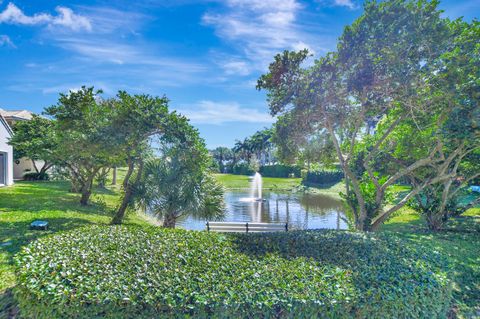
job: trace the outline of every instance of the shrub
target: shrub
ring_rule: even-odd
[[[300,168],[296,166],[284,165],[280,164],[277,164],[273,165],[268,165],[260,167],[260,172],[263,176],[268,177],[280,177],[284,178],[289,177],[293,175],[295,177],[300,177]]]
[[[251,175],[255,173],[255,170],[247,163],[236,163],[232,168],[232,173],[238,175]]]
[[[29,181],[34,181],[49,180],[49,176],[48,173],[44,172],[28,172],[23,175],[24,180]]]
[[[15,292],[22,316],[36,318],[168,318],[172,317],[219,318],[299,318],[434,318],[445,317],[451,296],[450,289],[443,270],[444,263],[437,253],[418,250],[395,237],[334,231],[294,231],[286,233],[242,234],[233,235],[191,231],[119,226],[93,226],[39,239],[23,249],[16,259],[18,284]]]
[[[306,184],[310,183],[311,184],[333,184],[337,183],[341,181],[344,175],[342,171],[340,170],[321,170],[317,171],[311,171],[306,173],[302,181]]]

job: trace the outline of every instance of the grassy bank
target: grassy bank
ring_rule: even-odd
[[[72,229],[82,226],[96,224],[107,225],[111,219],[110,211],[116,206],[119,196],[118,187],[111,186],[105,189],[97,189],[92,197],[92,205],[85,207],[79,205],[79,195],[68,192],[69,184],[65,182],[18,182],[12,187],[0,188],[0,318],[6,317],[6,313],[12,310],[11,288],[15,285],[15,277],[13,271],[13,256],[25,245],[31,241],[49,234]],[[29,224],[36,219],[47,220],[50,225],[48,231],[29,230]],[[148,223],[140,216],[132,214],[127,217],[126,224],[144,224]]]
[[[279,178],[263,177],[263,189],[285,191],[298,191],[296,190],[306,191],[312,193],[319,193],[338,198],[340,198],[339,193],[345,191],[344,183],[342,182],[331,185],[314,185],[306,186],[302,185],[302,178]],[[246,189],[250,187],[249,180],[249,176],[229,174],[215,174],[215,176],[220,183],[224,186],[226,190],[242,189]]]
[[[220,183],[227,189],[237,189],[248,188],[250,187],[249,180],[249,176],[244,175],[222,174],[215,174],[215,176]],[[290,190],[301,185],[301,178],[277,178],[263,177],[263,189],[273,189]]]

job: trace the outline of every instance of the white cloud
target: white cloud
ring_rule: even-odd
[[[66,27],[71,29],[77,31],[84,29],[88,31],[92,30],[91,24],[88,18],[75,14],[71,9],[64,7],[59,6],[55,10],[60,14],[56,17],[53,17],[51,21],[52,25],[58,25]]]
[[[75,31],[86,30],[91,32],[92,27],[89,19],[83,16],[74,13],[70,8],[59,6],[55,9],[58,14],[55,16],[45,13],[37,13],[31,16],[27,15],[13,3],[9,3],[3,12],[0,13],[0,23],[27,25],[46,25],[50,27],[57,26],[68,28]]]
[[[250,74],[250,69],[248,64],[246,61],[238,60],[230,60],[222,63],[220,65],[224,70],[227,75],[237,75],[244,76]]]
[[[57,38],[58,45],[63,48],[72,51],[86,59],[92,62],[101,63],[107,62],[120,65],[142,65],[161,68],[166,71],[171,70],[178,74],[185,73],[189,74],[202,72],[207,70],[206,66],[183,59],[170,57],[160,57],[153,48],[122,43],[113,42],[108,40],[97,41],[96,39],[92,40],[73,38]],[[156,70],[151,69],[152,72]]]
[[[302,6],[295,0],[226,0],[227,11],[220,13],[206,13],[202,18],[203,24],[214,26],[217,36],[229,42],[241,52],[246,61],[242,67],[244,75],[256,70],[264,71],[268,63],[272,61],[274,55],[284,50],[295,50],[299,48],[312,48],[307,43],[310,37],[302,30],[296,19]],[[232,67],[238,67],[239,63],[233,64],[228,60],[222,64],[227,65],[226,73],[231,73]]]
[[[13,48],[16,48],[15,44],[13,42],[10,38],[9,36],[5,35],[0,35],[0,46],[5,46]]]
[[[351,0],[334,0],[334,4],[338,6],[344,6],[349,8],[350,9],[355,9],[356,7],[355,3]]]
[[[79,6],[83,14],[87,16],[94,28],[95,33],[102,34],[116,34],[117,36],[134,35],[138,35],[137,30],[141,28],[143,24],[144,24],[154,19],[153,18],[145,14],[133,11],[125,11],[107,7],[89,6]]]
[[[180,109],[177,111],[190,119],[192,123],[199,124],[215,124],[217,125],[229,122],[267,123],[273,123],[274,119],[267,113],[260,112],[258,109],[248,108],[241,107],[237,102],[217,102],[205,100],[197,103],[197,104],[190,106],[186,109]]]

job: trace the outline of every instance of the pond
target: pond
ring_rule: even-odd
[[[242,199],[251,196],[248,190],[242,191],[238,191],[229,191],[225,193],[225,199],[227,211],[222,221],[229,222],[258,222],[273,223],[288,222],[291,229],[318,229],[322,228],[335,229],[348,229],[343,206],[340,200],[327,195],[317,194],[293,193],[282,192],[264,191],[262,195],[263,201],[243,201]],[[179,227],[192,230],[204,230],[206,220],[190,217],[178,220],[177,225]]]

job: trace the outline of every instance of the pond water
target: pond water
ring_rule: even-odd
[[[264,191],[262,195],[264,201],[242,201],[242,198],[249,197],[251,193],[246,189],[245,191],[229,191],[225,193],[225,198],[227,211],[222,221],[229,222],[258,222],[273,223],[288,222],[291,229],[318,229],[322,228],[335,229],[347,229],[347,224],[345,218],[344,209],[340,200],[327,195],[317,194],[291,193],[285,193],[269,191]],[[206,220],[191,217],[187,217],[177,221],[177,226],[187,229],[196,230],[204,230]]]

